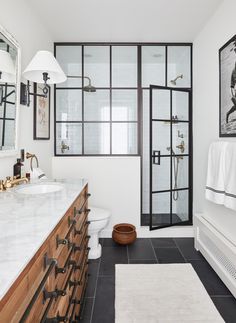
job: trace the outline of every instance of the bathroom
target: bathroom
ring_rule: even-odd
[[[1,260],[0,271],[4,278],[0,284],[0,322],[47,322],[57,316],[54,322],[60,322],[61,312],[47,313],[42,317],[30,310],[10,318],[1,312],[4,303],[7,311],[18,313],[18,305],[10,303],[16,281],[24,276],[24,268],[40,247],[40,229],[50,228],[49,234],[57,224],[44,213],[41,218],[30,218],[30,208],[34,207],[37,215],[54,205],[50,198],[60,196],[61,192],[20,194],[16,190],[30,190],[37,176],[40,183],[46,183],[49,190],[52,179],[58,191],[64,184],[68,191],[52,212],[64,215],[74,202],[76,209],[83,204],[90,213],[86,226],[90,232],[90,244],[97,239],[91,230],[94,218],[106,219],[99,230],[99,248],[89,255],[87,286],[81,293],[81,304],[77,304],[73,319],[68,316],[67,321],[110,323],[153,322],[165,321],[173,322],[184,321],[183,317],[176,319],[167,315],[165,304],[169,304],[169,312],[175,311],[172,287],[178,290],[178,276],[164,288],[152,278],[158,288],[163,288],[163,302],[150,292],[140,293],[140,298],[147,298],[146,307],[138,303],[142,311],[136,313],[126,297],[127,306],[118,300],[121,296],[117,277],[122,278],[122,269],[127,271],[127,277],[151,277],[156,272],[144,275],[138,271],[171,265],[191,265],[191,269],[203,285],[204,291],[199,303],[208,304],[214,322],[236,322],[236,260],[235,233],[236,215],[232,208],[217,204],[205,198],[209,148],[212,143],[222,141],[233,144],[235,135],[222,135],[219,125],[220,116],[219,85],[220,76],[219,51],[235,34],[236,25],[234,15],[236,4],[233,0],[173,0],[170,5],[164,0],[133,1],[104,0],[93,2],[77,1],[10,0],[1,2],[0,21],[1,38],[16,51],[12,56],[17,73],[16,93],[5,98],[1,92],[0,119],[0,179],[7,189],[0,192],[0,226],[2,230],[0,241]],[[52,52],[67,79],[62,82],[47,80],[47,128],[44,135],[37,133],[36,112],[41,98],[32,94],[44,90],[44,84],[38,88],[25,70],[37,52],[42,50]],[[123,246],[112,241],[113,226],[120,223],[129,223],[136,227],[137,239],[132,244]],[[24,181],[16,186],[6,183],[6,176],[13,176],[13,167],[20,156],[24,148],[24,175],[30,176],[30,183]],[[220,225],[228,247],[213,239],[213,232],[202,219],[203,214],[214,217],[214,227]],[[223,254],[219,256],[227,266],[213,260],[213,255],[208,249],[207,238],[212,238]],[[14,117],[7,117],[3,112],[6,106],[5,101],[16,100]],[[28,235],[21,243],[15,239],[9,250],[3,250],[14,234],[22,234]],[[22,307],[27,309],[36,294],[32,291],[21,294],[26,300]],[[12,142],[10,149],[3,143],[10,131]],[[70,240],[57,238],[58,250]],[[175,269],[162,273],[168,282]],[[231,99],[230,84],[226,83],[227,100]],[[54,304],[65,299],[69,295],[59,295]],[[18,211],[10,208],[15,198]],[[44,311],[53,297],[44,301]],[[180,273],[184,285],[188,276]],[[22,264],[23,254],[31,256]],[[152,296],[156,302],[159,306],[152,307]],[[206,245],[201,243],[202,231],[205,239]],[[37,248],[29,252],[35,240]],[[234,117],[232,113],[229,117],[229,126]],[[207,322],[204,316],[200,317],[198,321]],[[45,277],[42,272],[35,281]],[[32,232],[26,232],[32,223]],[[14,126],[6,128],[13,120]],[[17,216],[17,211],[22,218],[22,223]],[[43,258],[50,268],[48,258]],[[186,298],[191,291],[186,288]],[[134,296],[129,289],[130,299]],[[9,284],[7,276],[12,277]],[[165,289],[171,292],[165,295]],[[192,317],[196,309],[192,308]]]

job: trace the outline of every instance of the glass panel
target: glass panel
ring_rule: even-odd
[[[169,155],[170,153],[170,148],[169,150],[170,144],[170,123],[155,121],[153,121],[152,124],[152,149],[155,150],[159,150],[161,155]]]
[[[137,124],[135,123],[113,123],[112,126],[112,154],[137,154]]]
[[[112,49],[112,86],[115,87],[137,87],[137,47],[135,46],[113,46]]]
[[[173,189],[188,188],[189,186],[189,162],[189,158],[186,156],[177,156],[172,158],[172,187]]]
[[[183,191],[179,191],[173,192],[172,199],[172,205],[173,219],[173,223],[178,223],[180,222],[189,220],[189,215],[188,204],[189,194],[188,190],[181,190]]]
[[[112,93],[112,120],[115,121],[137,121],[137,90],[113,90]]]
[[[86,123],[88,124],[84,124],[84,150],[85,154],[109,154],[110,152],[110,124],[108,123]]]
[[[160,165],[159,165],[152,163],[152,191],[169,190],[170,188],[170,158],[168,157],[161,157],[160,160]],[[157,162],[158,159],[159,158],[155,158]]]
[[[91,80],[92,85],[96,87],[109,87],[110,85],[110,47],[108,46],[85,46],[84,49],[84,75],[89,77]],[[87,84],[86,81],[85,79],[85,84]]]
[[[0,150],[4,149],[3,148],[2,145],[2,141],[3,127],[3,120],[0,120]]]
[[[152,196],[152,225],[153,227],[163,225],[168,225],[171,223],[170,206],[170,192],[166,192],[168,193],[153,193]]]
[[[81,121],[82,119],[82,90],[62,90],[62,89],[56,91],[56,120],[59,121]]]
[[[81,76],[82,74],[82,47],[80,46],[56,46],[56,57],[61,67],[66,75],[72,75]],[[67,81],[64,82],[56,85],[58,87],[81,87],[82,85],[81,79],[69,79],[68,77]]]
[[[189,153],[188,144],[188,132],[189,124],[187,123],[174,123],[172,127],[172,141],[173,149],[176,154],[187,154]]]
[[[165,47],[161,46],[142,46],[142,87],[149,87],[150,84],[161,85],[165,86]]]
[[[153,89],[152,92],[152,118],[155,119],[166,119],[170,120],[170,91],[168,90]]]
[[[82,124],[80,123],[57,123],[56,126],[56,150],[57,154],[65,154],[63,155],[72,154],[82,154]],[[63,144],[67,145],[70,148],[62,150],[62,146]]]
[[[190,59],[191,55],[190,46],[168,46],[168,86],[187,87],[191,87],[191,79],[190,74],[191,70],[190,65]],[[176,84],[172,83],[176,82]]]
[[[145,214],[149,214],[150,210],[149,209],[149,167],[149,153],[150,148],[149,131],[149,125],[150,121],[149,116],[149,90],[143,90],[143,109],[142,136],[142,151],[143,155],[142,162],[142,213]]]
[[[96,92],[92,93],[93,92],[89,93],[84,92],[84,117],[85,121],[109,121],[110,119],[110,91],[108,90],[97,90]]]
[[[172,114],[173,116],[177,116],[178,120],[189,120],[189,95],[187,92],[173,91],[172,94]]]
[[[15,146],[15,119],[14,121],[10,120],[5,120],[5,134],[4,145],[4,149],[6,149],[11,148]]]

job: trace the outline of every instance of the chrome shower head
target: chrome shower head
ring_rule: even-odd
[[[176,86],[177,84],[177,80],[179,79],[183,79],[183,74],[182,74],[180,75],[179,75],[174,79],[170,81],[171,84]]]

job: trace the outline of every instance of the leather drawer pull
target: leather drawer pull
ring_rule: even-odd
[[[49,264],[49,267],[45,275],[37,289],[31,300],[22,317],[20,321],[18,322],[22,323],[26,321],[28,316],[29,315],[32,308],[39,295],[43,288],[50,274],[54,267],[57,263],[57,260],[53,258],[48,258],[47,254],[45,254],[44,259],[44,266],[45,270],[46,268]]]
[[[65,317],[59,316],[52,318],[47,318],[43,321],[40,322],[45,323],[55,323],[66,322],[64,323],[68,322],[68,317],[64,316]]]
[[[66,295],[66,291],[64,290],[58,290],[57,288],[53,291],[48,291],[45,289],[44,288],[43,295],[43,303],[45,303],[47,299],[51,299],[52,298],[56,299],[60,296],[64,296]]]
[[[56,266],[55,269],[55,276],[56,276],[60,273],[64,274],[65,272],[66,274],[67,268],[71,265],[69,264],[71,255],[73,251],[73,247],[74,245],[73,243],[71,244],[72,246],[71,250],[66,260],[64,267],[60,267]]]
[[[57,248],[58,248],[60,244],[64,245],[68,244],[68,240],[66,239],[62,239],[64,238],[60,239],[58,235],[56,237],[56,242]]]
[[[76,224],[76,220],[74,219],[70,219],[72,218],[68,217],[68,224],[69,228],[71,225],[75,225]]]
[[[81,318],[82,310],[83,308],[84,298],[86,290],[87,282],[88,278],[88,274],[86,272],[84,279],[84,285],[83,290],[81,296],[80,303],[81,305],[79,313],[76,315],[75,316],[75,320],[76,320],[75,322],[79,321]]]
[[[87,200],[88,202],[88,198],[92,195],[89,193],[88,194],[87,192],[86,197],[81,208],[79,208],[81,209],[77,211],[75,207],[74,210],[74,215],[78,214],[82,214],[84,210],[84,205],[85,207]],[[87,209],[87,213],[88,212],[91,210]]]

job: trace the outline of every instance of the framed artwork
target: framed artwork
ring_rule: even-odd
[[[35,96],[34,99],[34,140],[49,140],[50,138],[50,95],[51,95],[50,91],[50,87],[46,98],[42,96]],[[43,95],[43,85],[34,83],[34,93],[41,94]]]
[[[219,137],[236,137],[236,34],[225,45],[220,48],[219,53],[219,70],[220,68],[219,81],[220,104],[219,119]]]

